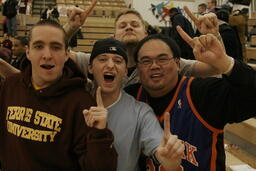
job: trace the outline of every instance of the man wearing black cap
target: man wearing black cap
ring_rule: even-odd
[[[170,133],[169,128],[169,115],[165,114],[165,122],[166,120],[164,134],[151,108],[147,105],[136,100],[131,96],[121,90],[123,78],[127,75],[127,57],[125,45],[121,42],[117,40],[109,38],[95,42],[90,59],[89,72],[93,75],[95,83],[99,86],[96,93],[97,107],[92,107],[88,110],[84,110],[85,120],[88,126],[92,126],[98,123],[99,120],[106,119],[107,127],[114,133],[114,145],[118,155],[118,164],[117,171],[138,170],[138,160],[141,152],[148,156],[155,156],[155,159],[160,161],[168,170],[176,170],[180,163],[181,155],[184,148],[177,136]]]

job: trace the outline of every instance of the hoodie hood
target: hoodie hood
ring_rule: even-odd
[[[22,64],[26,63],[26,65],[22,65],[24,72],[22,72],[22,75],[21,80],[24,84],[24,86],[28,88],[33,89],[38,96],[47,97],[53,97],[58,96],[71,91],[76,87],[76,88],[80,87],[85,89],[85,86],[87,81],[86,76],[82,74],[82,73],[77,67],[75,63],[70,59],[68,59],[64,66],[63,70],[63,74],[61,78],[55,83],[48,87],[39,90],[35,90],[33,87],[31,80],[32,72],[32,67],[30,62],[26,59]]]

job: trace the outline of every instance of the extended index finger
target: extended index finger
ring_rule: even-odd
[[[193,39],[179,26],[176,27],[176,28],[179,34],[182,38],[185,42],[186,41],[193,49]]]
[[[187,6],[184,6],[184,9],[187,14],[196,25],[200,24],[199,23],[199,21],[197,17],[191,12]]]
[[[84,12],[87,16],[93,9],[96,5],[97,4],[97,0],[92,0],[90,5]]]
[[[165,112],[164,117],[164,136],[167,140],[170,134],[170,116],[169,112]]]
[[[100,107],[104,107],[104,106],[101,94],[101,87],[98,87],[96,93],[96,98],[97,106]]]

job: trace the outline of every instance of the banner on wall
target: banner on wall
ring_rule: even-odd
[[[148,9],[152,11],[152,13],[156,19],[158,19],[160,23],[162,22],[167,23],[165,22],[169,21],[169,17],[170,13],[169,10],[174,7],[175,7],[174,4],[173,0],[157,0],[162,2],[157,3],[153,3],[149,4],[152,6]],[[183,9],[179,7],[176,7],[182,14],[183,10]],[[192,1],[194,0],[189,0]],[[178,0],[174,0],[176,1]]]

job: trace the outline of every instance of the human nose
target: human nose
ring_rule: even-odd
[[[43,57],[44,59],[48,59],[52,57],[51,51],[50,48],[46,47],[43,52]]]
[[[150,67],[152,68],[156,68],[160,67],[160,66],[157,59],[151,59],[151,63]]]
[[[109,59],[106,64],[108,68],[113,68],[114,66],[114,61],[111,59]]]
[[[133,29],[132,25],[128,23],[126,27],[126,30],[132,30]]]

